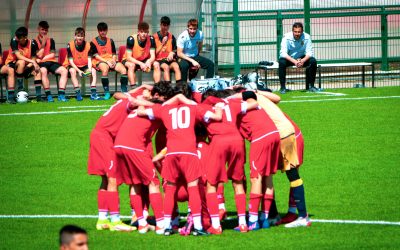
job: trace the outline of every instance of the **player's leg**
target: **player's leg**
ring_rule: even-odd
[[[306,66],[306,89],[312,92],[315,92],[320,90],[316,88],[315,87],[315,82],[317,70],[317,62],[315,58],[314,57],[310,57],[308,61],[303,65]]]
[[[52,65],[55,74],[59,74],[60,76],[60,78],[58,84],[59,89],[58,92],[58,100],[61,101],[65,101],[69,100],[65,97],[65,93],[68,76],[68,70],[64,67],[58,64],[54,63],[53,66]]]
[[[15,98],[15,83],[14,72],[15,74],[14,66],[10,65],[3,65],[0,70],[0,73],[3,74],[7,74],[7,102],[10,103],[14,104],[16,103]]]
[[[163,71],[163,75],[164,81],[169,81],[169,82],[171,81],[170,74],[170,66],[166,63],[162,63],[161,66],[160,66]]]
[[[219,217],[217,190],[218,182],[215,186],[209,182],[207,182],[207,193],[206,198],[207,202],[207,206],[210,214],[212,226],[208,231],[212,234],[221,234],[222,230]]]
[[[168,236],[174,233],[172,229],[171,223],[171,219],[174,209],[175,203],[176,191],[177,189],[176,184],[168,181],[165,186],[164,191],[164,225],[165,231],[164,235]]]
[[[161,72],[160,63],[158,61],[154,61],[153,66],[153,77],[154,83],[159,83],[161,80]],[[164,73],[165,75],[165,70]]]
[[[191,65],[189,62],[183,59],[180,59],[179,62],[179,66],[181,73],[181,80],[185,81],[186,83],[188,80],[188,72]]]
[[[32,71],[32,75],[34,75],[34,79],[35,87],[36,89],[36,86],[42,85],[45,92],[46,98],[48,102],[54,102],[53,96],[52,96],[50,87],[50,83],[48,79],[48,71],[47,67],[42,67],[39,72],[35,72],[33,68]],[[43,78],[43,73],[46,74],[45,78]],[[46,80],[43,80],[44,79]]]
[[[259,173],[256,177],[252,177],[251,180],[251,187],[249,205],[249,222],[248,224],[249,230],[258,230],[259,228],[258,217],[258,213],[262,196],[262,177]]]
[[[235,228],[235,230],[244,233],[248,231],[248,229],[246,221],[246,195],[243,183],[243,180],[232,180],[233,190],[234,188],[235,197],[234,197],[237,210],[238,220],[238,227]]]
[[[122,63],[118,62],[117,63],[115,67],[115,70],[120,73],[120,80],[121,90],[122,92],[126,92],[128,91],[127,89],[128,79],[127,70],[125,66]]]
[[[194,58],[199,64],[200,64],[201,68],[206,70],[206,78],[213,78],[214,76],[214,71],[215,71],[214,67],[214,62],[207,58],[199,55]]]
[[[217,192],[218,203],[219,215],[219,219],[222,220],[226,219],[227,217],[226,209],[225,205],[224,188],[224,183],[220,182],[222,183],[218,183]]]
[[[170,70],[174,71],[175,77],[175,81],[177,82],[181,80],[182,79],[181,72],[179,65],[177,62],[173,62],[169,65],[170,69]]]
[[[160,192],[160,188],[159,183],[152,181],[151,181],[149,185],[149,193],[150,203],[152,207],[156,221],[156,233],[159,234],[164,234],[164,224],[163,205],[163,201],[162,196]]]
[[[26,62],[23,60],[17,60],[15,64],[15,71],[16,77],[17,89],[18,91],[23,90],[24,87],[23,84],[24,75],[23,75],[25,67],[26,67]]]
[[[101,72],[101,81],[104,91],[104,99],[109,100],[111,96],[110,97],[109,86],[109,80],[108,75],[110,68],[107,63],[101,62],[97,65],[98,68]]]
[[[281,94],[285,94],[285,93],[290,90],[286,88],[286,69],[289,65],[290,66],[294,64],[290,62],[284,58],[279,58],[278,64],[279,62],[279,68],[278,72],[279,74],[280,88],[280,92]]]
[[[193,225],[194,229],[192,233],[195,236],[199,236],[206,235],[209,233],[203,229],[201,218],[201,201],[198,183],[199,179],[195,179],[195,180],[188,182],[187,187],[188,187],[189,201],[189,206],[191,210],[191,214],[193,219]]]
[[[107,199],[108,201],[108,196],[107,187],[108,183],[106,175],[102,175],[101,177],[101,181],[99,189],[97,194],[98,210],[98,220],[96,224],[96,229],[99,230],[109,229],[110,221],[109,223],[108,214],[109,210],[108,208],[108,204]]]
[[[293,195],[296,205],[298,212],[299,217],[294,221],[285,225],[285,227],[289,227],[309,226],[311,225],[311,221],[310,221],[307,213],[306,206],[304,188],[303,181],[300,177],[297,168],[291,168],[290,170],[286,171],[286,174],[290,182],[291,189],[292,187],[293,189]]]
[[[270,176],[264,176],[262,182],[263,180],[263,187],[262,194],[263,192],[262,203],[262,209],[260,217],[260,227],[263,228],[269,228],[269,223],[268,218],[271,205],[274,198],[273,180],[272,175],[268,175]]]
[[[128,78],[130,85],[131,88],[135,88],[136,84],[136,64],[131,62],[126,62],[125,65],[126,68],[127,66],[127,72]]]
[[[96,71],[95,67],[92,67],[91,71],[91,75],[90,92],[91,90],[90,100],[104,100],[104,98],[100,97],[97,93],[97,86],[96,88],[97,80],[97,69]]]

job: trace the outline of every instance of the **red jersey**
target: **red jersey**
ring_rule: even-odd
[[[229,99],[231,100],[226,100],[218,99],[225,104],[222,108],[223,114],[221,122],[216,122],[212,121],[205,124],[208,132],[211,138],[218,135],[229,136],[229,137],[243,139],[237,127],[237,122],[239,114],[245,114],[247,109],[247,103],[239,100]]]
[[[129,103],[128,99],[121,99],[123,100],[119,100],[109,108],[109,110],[104,113],[100,118],[96,124],[95,128],[94,129],[107,132],[114,138],[115,138],[117,134],[120,127],[124,121],[125,119],[132,110],[129,107]],[[139,91],[130,95],[134,97],[136,97],[142,93],[143,92]]]
[[[167,136],[166,134],[167,142],[168,154],[185,153],[193,154],[197,156],[196,138],[194,129],[196,121],[201,119],[206,120],[208,119],[207,110],[197,105],[189,105],[179,104],[177,105],[154,105],[151,109],[147,109],[147,113],[150,119],[160,119],[163,123],[167,130]]]
[[[137,110],[133,110],[126,118],[120,127],[117,135],[115,139],[115,148],[121,147],[140,151],[145,151],[147,147],[152,141],[152,137],[157,130],[160,125],[160,121],[152,121],[146,118],[137,116]]]
[[[277,128],[271,119],[266,112],[262,109],[254,109],[256,110],[251,110],[241,117],[240,126],[240,131],[243,136],[249,141],[253,142],[273,132],[278,132]]]

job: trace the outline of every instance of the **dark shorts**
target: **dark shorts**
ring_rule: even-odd
[[[140,70],[141,72],[141,70],[140,66],[136,64],[135,69],[135,71]],[[127,60],[126,59],[121,62],[126,68],[127,66],[126,67]],[[147,59],[143,61],[140,61],[144,63],[145,63]]]
[[[55,71],[60,67],[62,66],[59,63],[55,62],[43,62],[38,64],[40,67],[44,67],[45,68],[50,72],[54,74],[55,74]]]

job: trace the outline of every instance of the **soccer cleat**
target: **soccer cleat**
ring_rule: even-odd
[[[43,100],[41,96],[36,96],[36,102],[42,102]]]
[[[6,103],[11,104],[16,104],[17,103],[15,99],[13,98],[9,98],[11,99],[7,99]]]
[[[118,231],[129,232],[133,231],[137,229],[136,227],[133,227],[124,223],[120,220],[119,221],[113,222],[110,223],[109,226],[110,231]]]
[[[219,235],[222,234],[222,228],[221,226],[217,228],[215,228],[211,226],[211,227],[208,228],[207,231],[209,234]]]
[[[310,87],[308,91],[309,92],[314,93],[322,91],[319,89],[320,88]]]
[[[291,90],[286,88],[282,88],[278,91],[282,94],[285,94]]]
[[[110,223],[111,222],[107,219],[101,220],[99,219],[96,224],[96,229],[98,230],[102,230],[109,229]]]
[[[280,218],[282,219],[275,224],[277,225],[286,224],[290,223],[294,221],[298,218],[297,214],[289,212],[282,218]]]
[[[186,236],[190,234],[191,232],[192,227],[193,225],[193,221],[192,216],[189,215],[187,219],[187,221],[185,225],[181,228],[179,230],[180,235]]]
[[[164,235],[165,231],[165,228],[163,227],[156,226],[155,229],[155,233],[158,235]]]
[[[304,227],[308,227],[311,226],[311,222],[308,216],[304,217],[299,217],[294,221],[285,225],[286,228]]]
[[[195,236],[206,236],[211,234],[207,231],[203,229],[195,229],[192,231],[192,235]]]
[[[83,99],[82,95],[80,94],[82,93],[77,93],[76,98],[77,101],[82,101]]]
[[[61,102],[68,102],[68,100],[65,96],[65,95],[60,94],[59,96],[58,94],[58,101]]]
[[[219,209],[219,217],[220,221],[225,220],[227,217],[227,213],[225,209]]]
[[[136,215],[137,214],[133,214],[132,216],[130,225],[132,226],[136,226],[137,228],[138,224],[138,219]]]
[[[105,99],[97,95],[97,93],[95,93],[90,95],[90,100],[103,100]]]
[[[149,224],[144,225],[146,226],[140,226],[139,224],[138,231],[139,233],[143,234],[148,232],[149,231],[154,231],[155,229],[155,227]]]
[[[175,233],[173,230],[174,229],[165,229],[164,234],[164,236],[169,236]]]
[[[242,233],[247,233],[249,230],[247,226],[248,225],[242,224],[234,228],[234,230]]]
[[[278,215],[274,218],[268,218],[268,222],[269,226],[276,226],[280,224],[279,221],[280,223],[281,219],[279,215]],[[264,228],[263,226],[262,228]]]
[[[270,228],[270,223],[268,219],[266,220],[260,220],[259,223],[259,228],[262,229],[266,229]]]
[[[255,222],[248,222],[248,231],[253,231],[258,230],[260,229],[259,222],[257,221]]]
[[[52,96],[53,95],[48,95],[47,98],[47,102],[54,102],[54,100]]]
[[[111,97],[110,92],[105,92],[104,94],[104,98],[105,100],[109,100]]]

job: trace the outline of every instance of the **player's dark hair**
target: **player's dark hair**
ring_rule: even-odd
[[[28,35],[28,30],[27,28],[22,26],[23,27],[19,27],[15,32],[15,36],[18,38],[27,37]]]
[[[139,22],[138,25],[138,30],[147,31],[149,30],[149,24],[146,22]]]
[[[201,101],[203,102],[207,97],[211,96],[218,97],[217,93],[218,91],[214,89],[208,89],[202,94],[202,98]]]
[[[224,89],[226,90],[222,90],[218,91],[218,97],[222,98],[226,98],[230,96],[235,94],[236,92],[234,90],[230,89]]]
[[[192,26],[196,27],[197,29],[198,25],[198,20],[196,19],[190,19],[187,24],[187,27]]]
[[[242,92],[242,98],[243,100],[252,99],[257,100],[257,96],[256,96],[255,92],[251,91],[244,91],[246,92]]]
[[[108,30],[108,25],[104,22],[100,22],[99,24],[98,22],[97,29],[99,31],[103,31]]]
[[[63,245],[68,245],[73,239],[74,235],[79,234],[83,234],[87,235],[87,233],[84,229],[74,225],[66,225],[62,227],[59,233],[60,246]]]
[[[170,25],[171,21],[169,17],[167,16],[163,16],[162,18],[161,16],[160,22],[161,24]]]
[[[292,29],[297,28],[301,28],[303,31],[303,24],[300,22],[295,22],[292,27]]]
[[[178,81],[175,86],[174,89],[174,95],[181,93],[187,98],[190,99],[192,99],[192,91],[188,85],[185,81]]]
[[[233,90],[235,93],[240,93],[246,90],[247,89],[241,86],[237,86],[239,87],[234,87]]]
[[[159,82],[153,86],[151,93],[153,97],[157,92],[159,96],[164,96],[165,99],[169,99],[170,98],[174,95],[169,81],[161,81]]]
[[[77,27],[79,28],[76,28],[75,33],[75,35],[80,35],[85,36],[85,29],[81,27]]]
[[[47,21],[40,21],[38,24],[38,26],[44,29],[49,29],[49,25]]]

